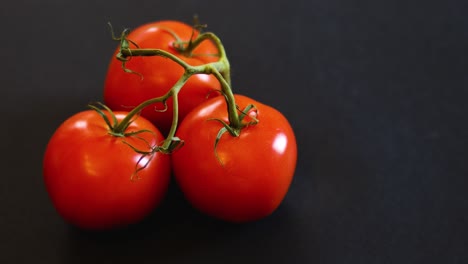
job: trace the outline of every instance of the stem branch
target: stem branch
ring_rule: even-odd
[[[180,143],[180,139],[175,137],[178,123],[178,93],[192,75],[199,74],[213,74],[220,83],[222,92],[226,100],[228,113],[229,125],[235,133],[230,134],[237,137],[243,127],[242,120],[239,116],[236,105],[234,95],[231,88],[230,65],[223,45],[220,39],[214,34],[210,32],[205,32],[200,34],[191,42],[180,50],[182,56],[192,56],[192,51],[196,49],[203,41],[210,40],[216,47],[219,54],[219,59],[218,61],[196,66],[191,65],[187,63],[180,57],[162,49],[150,49],[130,48],[128,44],[130,40],[125,39],[129,32],[122,33],[120,52],[116,56],[119,60],[124,62],[128,61],[128,57],[141,56],[160,56],[171,60],[178,64],[183,68],[185,72],[168,92],[162,96],[145,101],[140,104],[130,111],[124,119],[112,129],[112,133],[118,135],[123,135],[125,130],[136,115],[140,113],[144,108],[152,104],[160,102],[166,102],[171,96],[173,99],[173,118],[170,130],[160,149],[164,152],[171,152],[174,142]],[[179,37],[173,36],[179,41]]]
[[[127,48],[125,49],[120,49],[120,54],[116,55],[121,57],[118,58],[124,58],[136,56],[159,56],[167,58],[177,63],[185,69],[189,68],[191,66],[175,55],[164,50],[158,49],[131,49]]]

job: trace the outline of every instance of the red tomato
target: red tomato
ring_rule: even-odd
[[[140,160],[142,156],[123,141],[142,151],[150,151],[151,147],[163,140],[161,133],[147,120],[140,117],[133,121],[126,131],[135,131],[145,129],[152,130],[154,134],[146,132],[138,134],[138,138],[134,136],[118,137],[109,134],[109,129],[101,116],[94,110],[81,112],[71,117],[60,125],[51,138],[47,146],[43,162],[43,174],[46,189],[57,211],[64,219],[72,224],[85,229],[109,229],[124,226],[138,222],[146,216],[161,202],[168,188],[170,173],[170,160],[169,156],[157,152]],[[118,121],[123,119],[126,112],[115,112]],[[138,180],[131,180],[137,168],[143,168],[137,172]]]
[[[185,141],[185,145],[179,150],[173,153],[172,160],[174,175],[182,191],[187,199],[194,207],[211,216],[231,222],[244,222],[257,220],[266,217],[276,210],[284,198],[288,190],[294,174],[297,156],[297,147],[294,133],[286,118],[275,109],[243,96],[235,95],[236,102],[242,110],[249,104],[254,104],[257,109],[258,124],[244,128],[239,137],[233,137],[227,132],[221,137],[216,148],[217,156],[215,155],[214,144],[219,130],[223,127],[221,123],[211,119],[216,118],[228,122],[226,104],[223,97],[217,97],[209,100],[189,113],[179,127],[177,136]]]
[[[183,68],[173,61],[159,56],[143,57],[131,57],[125,66],[130,70],[142,74],[143,80],[140,75],[123,72],[122,62],[116,59],[117,49],[110,63],[104,85],[104,100],[107,106],[114,110],[122,110],[126,111],[149,99],[161,96],[169,90],[184,73]],[[165,50],[177,56],[189,64],[195,66],[217,61],[216,55],[219,51],[211,41],[205,41],[193,51],[193,56],[186,56],[177,51],[173,46],[176,39],[168,30],[177,34],[182,41],[189,41],[193,30],[192,26],[176,21],[161,21],[143,25],[130,32],[128,39],[136,43],[140,48],[157,49]],[[206,100],[206,96],[214,89],[220,89],[220,84],[213,75],[199,74],[191,77],[179,93],[179,120],[182,120],[189,111],[202,102]],[[163,134],[167,134],[172,122],[172,98],[168,100],[168,111],[161,113],[154,109],[165,109],[161,103],[143,109],[142,115],[158,127]],[[137,47],[130,43],[131,48]],[[199,33],[195,32],[194,37]]]

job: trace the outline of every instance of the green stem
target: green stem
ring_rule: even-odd
[[[236,129],[240,129],[242,126],[240,119],[238,114],[233,92],[228,83],[224,78],[220,72],[215,68],[213,68],[212,71],[213,75],[217,78],[221,85],[222,92],[225,97],[227,105],[228,115],[229,122],[231,126]]]
[[[140,113],[144,108],[152,104],[160,102],[166,102],[172,95],[173,99],[173,118],[170,130],[160,149],[169,153],[172,148],[171,144],[176,140],[175,133],[177,129],[178,121],[178,93],[192,75],[199,74],[213,74],[217,79],[221,86],[222,92],[226,100],[228,113],[229,125],[232,129],[231,135],[238,136],[243,126],[242,121],[238,113],[233,92],[231,88],[230,65],[224,48],[219,38],[214,34],[210,32],[206,32],[199,35],[183,50],[181,50],[182,53],[190,56],[192,51],[204,41],[211,40],[218,49],[219,57],[218,61],[196,66],[190,65],[177,56],[167,51],[159,49],[144,49],[136,48],[130,49],[127,41],[122,40],[121,48],[117,58],[125,63],[128,57],[141,56],[159,56],[170,59],[181,66],[186,71],[167,93],[162,96],[144,101],[129,112],[125,118],[117,125],[112,129],[112,133],[118,135],[123,135],[125,130],[136,115]]]
[[[172,138],[174,138],[176,130],[178,123],[178,93],[172,93],[173,99],[173,118],[171,127],[167,137],[164,142],[162,146],[163,149],[168,149],[170,145]]]
[[[116,56],[121,56],[121,58],[124,58],[136,56],[159,56],[167,58],[172,60],[177,63],[185,69],[189,68],[191,66],[175,55],[164,50],[158,49],[132,49],[126,48],[128,49],[121,49],[119,54]]]
[[[171,142],[172,144],[172,140],[175,136],[176,131],[178,124],[178,94],[180,90],[185,84],[189,78],[193,75],[189,72],[186,71],[183,75],[173,87],[169,92],[170,96],[172,96],[173,108],[173,118],[170,130],[162,146],[163,151],[164,150],[168,150],[170,147]]]
[[[201,34],[195,39],[190,43],[192,44],[188,46],[185,51],[189,54],[191,54],[194,49],[198,46],[204,41],[206,40],[210,40],[215,45],[218,50],[219,56],[220,57],[219,62],[224,65],[218,69],[228,84],[231,85],[230,70],[230,66],[225,49],[220,39],[214,33],[210,32],[205,32]]]
[[[145,108],[152,104],[160,102],[164,102],[172,96],[173,100],[173,118],[171,127],[169,133],[160,149],[165,150],[169,149],[173,139],[174,138],[178,123],[178,94],[189,78],[197,72],[189,70],[185,72],[168,92],[162,96],[155,98],[153,98],[143,102],[131,110],[119,124],[112,129],[112,134],[119,135],[123,135],[126,128],[133,118],[138,114]]]
[[[213,34],[205,33],[199,36],[206,36],[199,40],[199,38],[194,40],[192,47],[200,44],[202,40],[211,39],[215,39],[219,45],[218,49],[220,49],[220,59],[216,62],[209,63],[204,65],[192,66],[187,63],[178,57],[164,50],[158,49],[121,49],[120,54],[123,58],[134,56],[159,56],[168,58],[179,64],[190,76],[196,74],[213,74],[217,79],[220,82],[223,93],[225,95],[228,106],[229,118],[230,123],[236,128],[240,128],[241,126],[238,116],[234,96],[230,84],[230,66],[223,47],[219,39]]]
[[[125,118],[120,121],[120,123],[112,129],[112,133],[118,135],[123,135],[124,131],[135,115],[139,114],[144,108],[152,104],[165,101],[170,97],[170,93],[167,93],[161,97],[153,98],[143,102],[136,107],[131,110],[125,117]]]

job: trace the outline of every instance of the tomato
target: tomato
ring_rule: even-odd
[[[53,134],[46,148],[43,163],[43,174],[45,186],[55,208],[66,221],[81,228],[94,230],[118,228],[138,222],[150,213],[162,200],[167,190],[170,177],[170,157],[157,151],[152,155],[145,155],[137,153],[135,149],[143,151],[151,151],[151,147],[163,140],[161,133],[146,119],[139,117],[130,124],[126,131],[150,130],[154,133],[144,132],[135,136],[117,137],[109,134],[109,129],[104,120],[95,110],[79,112],[63,122]],[[126,112],[114,112],[118,121],[122,120]]]
[[[172,160],[174,176],[183,193],[192,206],[209,215],[226,221],[239,223],[258,220],[272,214],[280,204],[287,193],[295,171],[297,156],[297,147],[294,132],[287,120],[280,112],[271,107],[240,95],[235,95],[237,105],[242,109],[251,104],[256,105],[256,111],[250,110],[249,116],[256,114],[259,121],[256,125],[252,125],[242,129],[240,136],[234,137],[227,133],[222,134],[215,151],[214,144],[218,133],[224,125],[213,119],[228,120],[225,101],[223,97],[212,98],[189,113],[179,127],[177,136],[186,142],[182,148],[173,153]]]
[[[172,60],[158,56],[144,57],[131,57],[126,64],[127,68],[142,75],[127,73],[122,69],[122,62],[114,57],[120,49],[117,49],[109,65],[104,85],[104,101],[112,110],[122,110],[126,111],[149,99],[161,96],[169,90],[184,73],[183,68]],[[186,56],[175,49],[173,45],[177,40],[170,32],[177,34],[182,41],[189,42],[193,30],[192,26],[176,21],[158,21],[139,26],[128,34],[128,39],[137,44],[139,48],[160,49],[167,51],[177,56],[189,64],[195,66],[217,61],[218,50],[214,44],[208,40],[203,42],[193,51],[192,56]],[[188,112],[205,100],[208,95],[217,95],[210,92],[214,89],[219,90],[220,85],[214,75],[198,74],[192,76],[187,82],[179,94],[179,120],[183,119]],[[144,109],[141,114],[158,127],[163,134],[168,134],[172,121],[172,97],[167,102],[167,112],[155,111],[164,109],[163,104],[155,104]],[[134,44],[130,43],[130,48],[137,48]],[[197,30],[193,36],[197,36]]]

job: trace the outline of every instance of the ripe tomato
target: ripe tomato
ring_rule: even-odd
[[[227,133],[223,134],[218,143],[215,156],[214,144],[219,130],[223,127],[221,123],[212,119],[216,118],[228,122],[225,99],[221,97],[212,98],[189,113],[179,127],[177,136],[185,141],[185,146],[173,153],[172,160],[174,175],[179,186],[187,199],[194,207],[211,216],[231,222],[244,222],[257,220],[266,217],[276,210],[284,198],[288,190],[294,174],[297,156],[297,147],[294,133],[286,118],[275,109],[243,96],[235,95],[236,102],[241,109],[252,103],[257,107],[258,124],[244,128],[239,137],[234,137]]]
[[[141,151],[150,151],[152,146],[164,140],[161,134],[148,120],[140,117],[133,121],[126,130],[127,132],[145,129],[151,130],[154,134],[147,132],[141,133],[137,136],[117,137],[109,134],[109,129],[102,117],[94,110],[79,112],[63,122],[53,134],[47,146],[43,162],[43,174],[46,189],[58,213],[67,221],[72,224],[85,229],[108,229],[120,227],[135,223],[141,220],[153,210],[162,200],[168,187],[170,174],[170,160],[168,156],[158,152],[144,157],[133,149],[128,144]],[[115,112],[117,120],[122,120],[126,112]],[[137,172],[138,180],[130,180],[138,168],[143,168]]]
[[[122,110],[126,111],[149,99],[161,96],[169,90],[184,73],[183,68],[173,61],[159,56],[143,57],[132,57],[126,64],[127,68],[142,75],[143,79],[138,75],[124,72],[122,68],[122,62],[116,59],[117,49],[110,63],[104,85],[104,101],[112,110]],[[140,48],[161,49],[169,52],[177,56],[192,66],[200,65],[219,60],[215,55],[219,52],[211,41],[205,41],[193,51],[192,56],[185,56],[175,49],[173,45],[177,40],[169,31],[177,34],[182,41],[189,41],[193,30],[192,26],[176,21],[160,21],[143,25],[130,32],[128,39],[136,43]],[[179,93],[179,120],[183,119],[188,112],[205,100],[212,90],[220,88],[220,84],[213,75],[199,74],[191,77]],[[172,122],[172,98],[167,101],[167,111],[163,112],[154,111],[157,109],[164,109],[163,104],[147,107],[142,111],[142,115],[158,127],[163,134],[167,134]],[[134,44],[130,43],[131,48],[137,48]],[[198,35],[196,31],[193,38]]]

